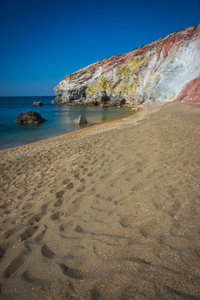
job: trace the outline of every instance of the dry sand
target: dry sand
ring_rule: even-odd
[[[200,105],[174,103],[163,106],[159,109],[145,108],[127,121],[120,120],[91,127],[75,133],[0,152],[1,199],[0,214],[1,221],[0,230],[0,299],[94,299],[200,299],[200,196],[199,192],[200,166]]]

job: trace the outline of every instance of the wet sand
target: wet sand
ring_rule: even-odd
[[[70,134],[0,152],[0,180],[1,184],[0,199],[0,299],[107,299],[200,299],[200,163],[200,106],[193,104],[171,103],[158,108],[145,108],[128,120],[119,120],[95,126]]]

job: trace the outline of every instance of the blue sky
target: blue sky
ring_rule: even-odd
[[[119,1],[106,0],[98,1],[83,0],[73,1],[37,0],[33,1],[17,0],[0,0],[0,96],[35,96],[54,95],[54,87],[61,81],[63,77],[99,60],[107,57],[125,53],[178,30],[200,23],[200,0],[196,0],[140,1],[129,0]]]

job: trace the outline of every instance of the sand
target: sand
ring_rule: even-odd
[[[129,120],[119,120],[84,129],[77,132],[12,149],[0,151],[0,175],[1,186],[0,199],[0,299],[125,299],[200,299],[200,195],[199,191],[200,167],[200,106],[193,104],[171,103],[158,108],[145,107]]]

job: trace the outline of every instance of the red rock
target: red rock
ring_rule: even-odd
[[[175,102],[187,102],[196,103],[200,103],[200,76],[198,76],[198,77],[192,80],[188,83],[186,84],[184,88],[178,96]]]

